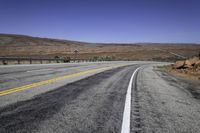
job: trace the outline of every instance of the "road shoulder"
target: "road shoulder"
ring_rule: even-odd
[[[167,133],[180,132],[196,132],[200,131],[200,104],[199,99],[195,98],[193,94],[188,90],[187,82],[185,82],[171,75],[153,69],[153,66],[148,66],[139,71],[137,83],[138,93],[140,108],[140,112],[142,123],[142,130],[149,133],[154,132],[163,132]]]

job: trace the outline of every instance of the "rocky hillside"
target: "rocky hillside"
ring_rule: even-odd
[[[179,59],[185,57],[191,57],[198,54],[200,50],[200,45],[190,44],[156,44],[152,43],[124,44],[112,44],[90,43],[74,41],[43,38],[33,37],[21,35],[16,35],[0,34],[0,56],[19,57],[47,57],[64,56],[68,56],[72,58],[76,57],[73,51],[78,50],[77,58],[86,59],[108,57],[112,57],[117,60],[156,60],[171,61]]]

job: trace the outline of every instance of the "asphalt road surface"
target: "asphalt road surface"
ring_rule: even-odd
[[[78,133],[150,133],[196,133],[200,132],[200,100],[192,94],[188,89],[187,83],[181,84],[183,82],[170,75],[156,70],[155,66],[162,65],[166,63],[150,62],[103,62],[99,63],[78,63],[60,64],[38,65],[2,66],[0,66],[0,133]]]

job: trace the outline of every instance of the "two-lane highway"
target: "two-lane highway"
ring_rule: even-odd
[[[99,63],[78,63],[60,64],[38,65],[10,66],[0,66],[1,73],[0,82],[0,132],[3,133],[52,133],[125,133],[138,133],[142,132],[146,133],[161,132],[171,133],[172,132],[198,132],[200,125],[200,117],[199,113],[200,105],[198,101],[190,95],[184,88],[179,85],[181,81],[172,84],[170,78],[175,78],[157,71],[153,66],[166,64],[165,63],[145,62],[103,62]]]
[[[133,77],[132,73],[143,63],[123,62],[105,62],[103,63],[84,63],[80,65],[78,64],[44,66],[42,67],[37,65],[32,68],[25,66],[12,67],[17,70],[9,69],[9,67],[1,71],[2,75],[1,80],[3,84],[0,93],[1,104],[2,108],[0,110],[0,131],[3,132],[78,132],[121,132],[122,121],[127,124],[126,119],[130,119],[130,106],[125,104],[127,89],[132,75],[132,82]],[[128,106],[129,110],[125,109],[125,116],[127,112],[129,112],[129,117],[124,120],[123,119],[124,106]],[[72,78],[81,78],[79,77],[84,76],[78,81],[70,83],[66,81]],[[18,82],[18,87],[7,89],[8,86],[13,86]],[[33,91],[37,91],[39,93],[33,93]],[[54,84],[59,84],[59,86],[55,86]],[[24,71],[21,67],[25,67]],[[50,88],[50,90],[48,86],[54,86]],[[33,82],[35,83],[29,83],[28,81]],[[48,79],[44,79],[47,77],[48,75]],[[12,83],[9,85],[5,84]],[[129,96],[129,101],[131,100]]]

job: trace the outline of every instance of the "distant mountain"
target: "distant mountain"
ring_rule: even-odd
[[[102,43],[91,43],[75,41],[44,38],[34,37],[22,35],[4,34],[0,34],[0,56],[17,57],[43,57],[68,56],[74,59],[74,50],[78,50],[78,58],[84,59],[88,59],[106,57],[114,57],[114,59],[119,60],[166,60],[171,61],[181,57],[181,56],[185,57],[189,57],[197,55],[200,51],[200,45],[192,44],[175,44],[165,43],[167,44],[161,43],[140,43],[132,44],[106,43],[108,44]],[[176,55],[182,55],[179,57]]]

